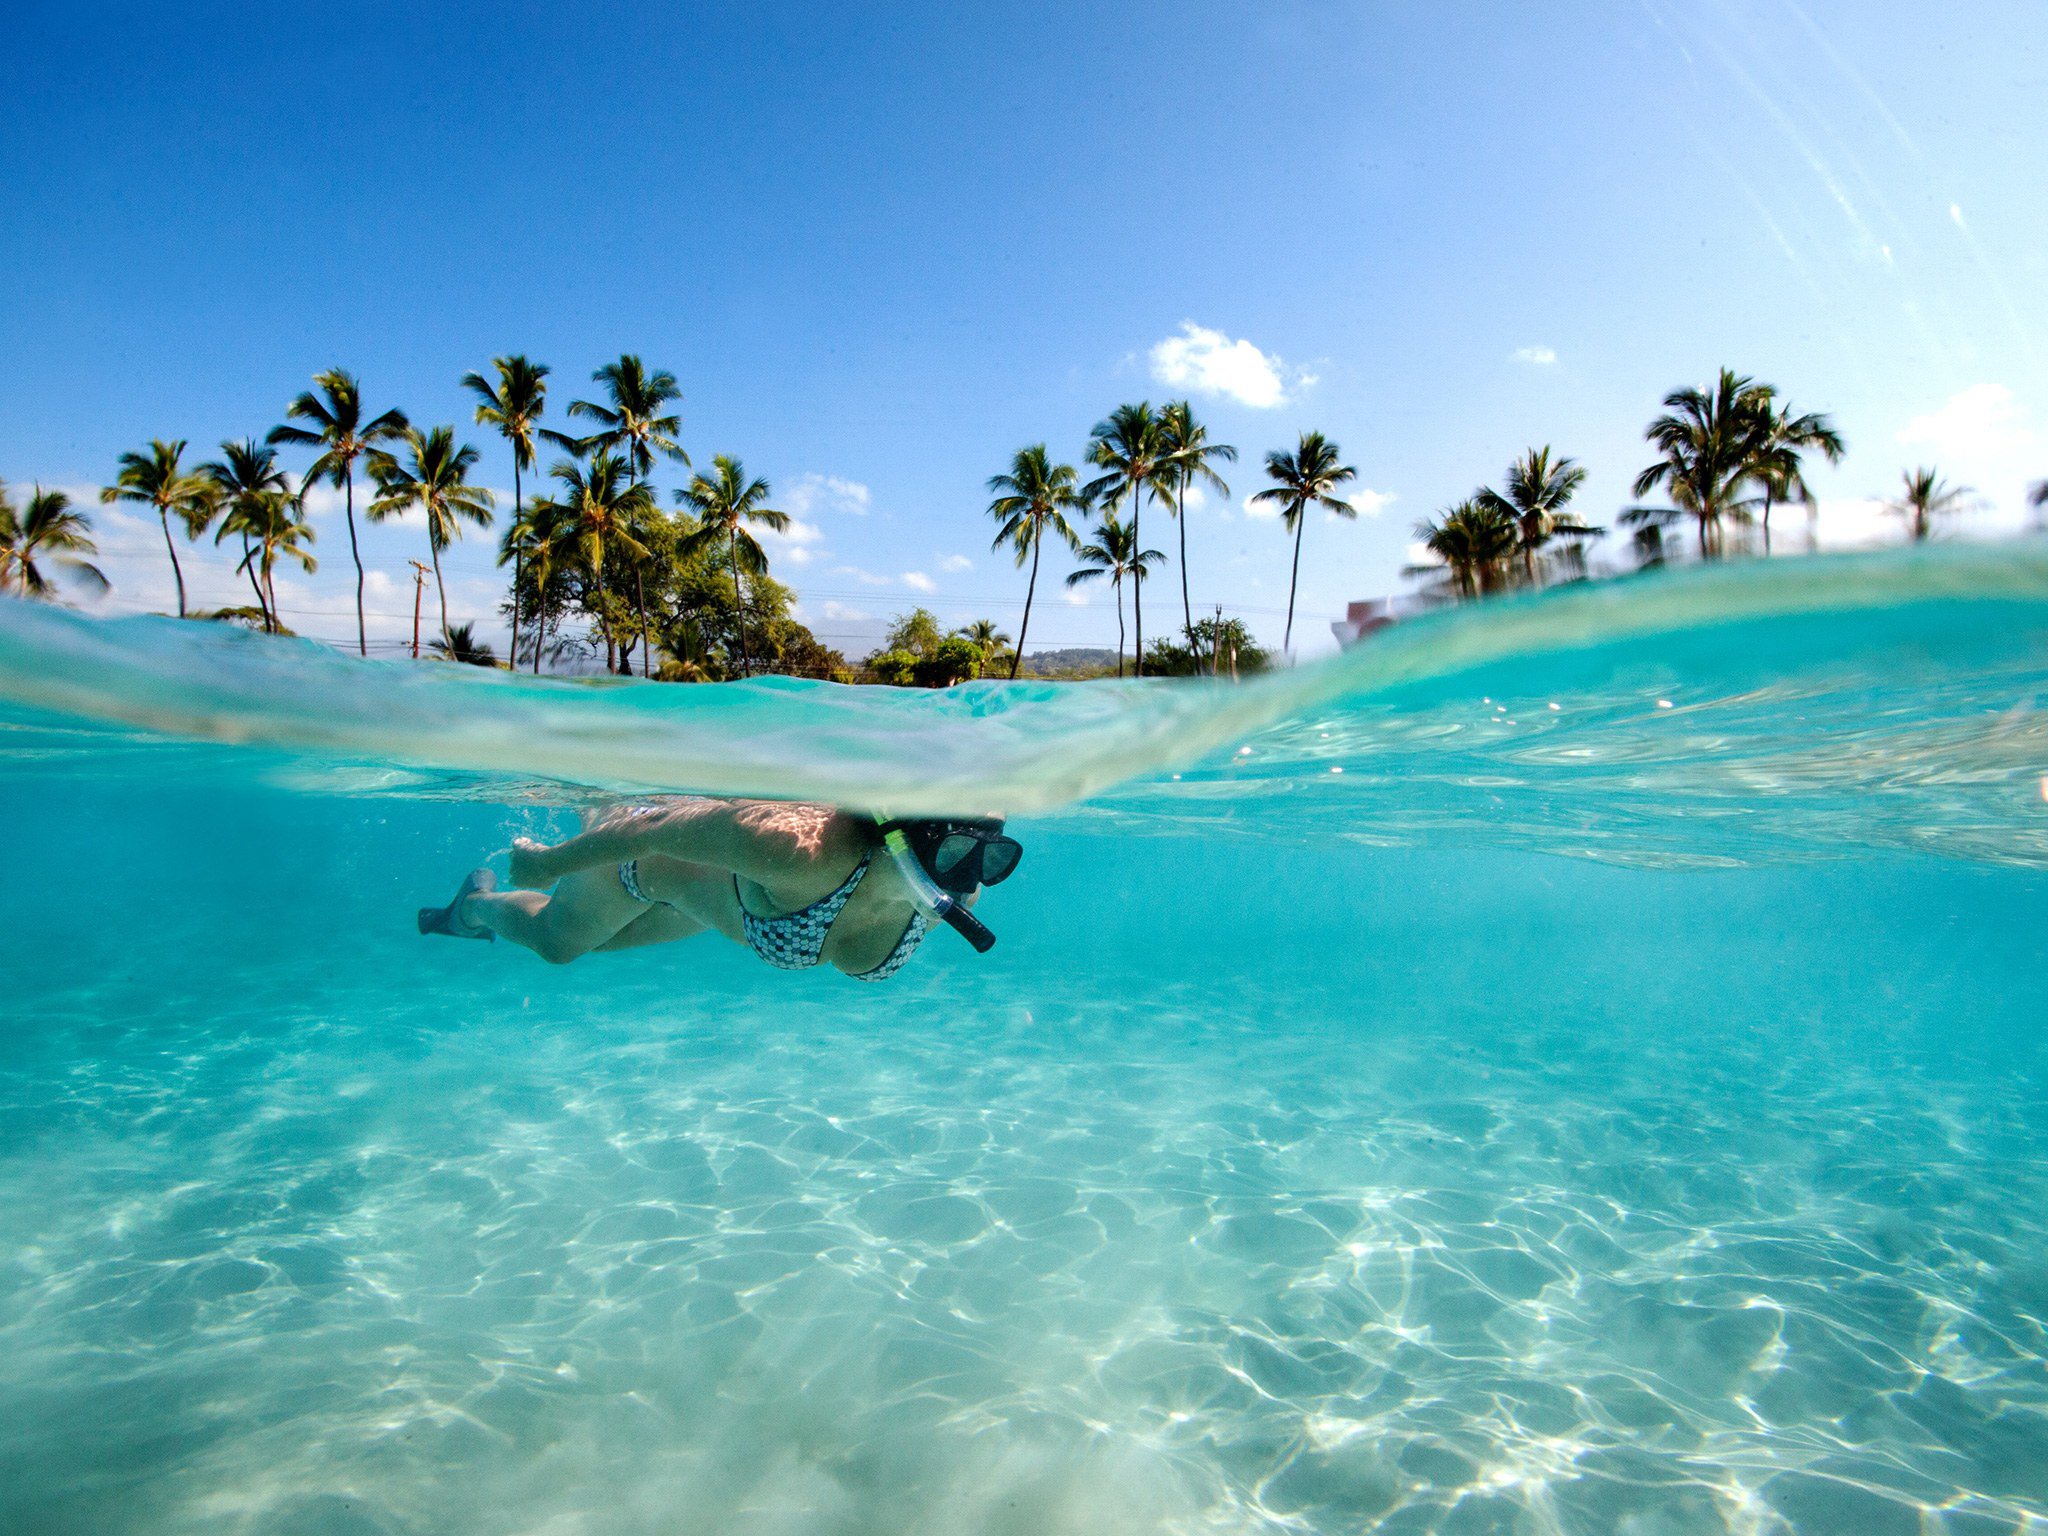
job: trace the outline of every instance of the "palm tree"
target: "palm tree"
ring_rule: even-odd
[[[524,504],[506,528],[501,539],[497,563],[501,567],[511,562],[514,569],[512,595],[513,621],[511,663],[516,668],[518,661],[518,629],[519,607],[527,570],[537,560],[546,560],[546,567],[538,568],[534,586],[537,604],[542,605],[552,567],[562,509],[550,499],[540,498],[531,504]],[[534,671],[538,676],[541,636],[536,633]]]
[[[1758,476],[1764,423],[1771,413],[1772,390],[1724,367],[1712,391],[1686,387],[1665,396],[1666,414],[1654,419],[1644,434],[1664,457],[1637,476],[1632,493],[1641,498],[1663,483],[1671,499],[1671,507],[1633,506],[1624,511],[1622,521],[1639,526],[1690,517],[1696,521],[1702,560],[1720,555],[1722,522],[1746,518],[1749,504],[1742,493]]]
[[[986,511],[1001,524],[991,546],[992,550],[1010,542],[1020,568],[1029,557],[1031,570],[1027,586],[1027,598],[1017,644],[1012,654],[1009,679],[1016,678],[1028,629],[1043,538],[1048,529],[1060,536],[1071,549],[1080,543],[1066,513],[1086,511],[1091,499],[1077,488],[1077,474],[1072,465],[1053,465],[1043,442],[1016,451],[1009,472],[991,477],[986,487],[996,495]]]
[[[353,516],[353,468],[355,460],[384,442],[398,439],[410,426],[403,412],[393,409],[364,421],[358,382],[344,370],[335,367],[314,376],[319,393],[301,392],[286,409],[287,422],[272,429],[266,436],[267,444],[315,447],[320,451],[302,478],[302,488],[323,479],[345,491],[345,509],[356,576],[356,601],[360,654],[367,656],[364,592],[365,578]],[[291,425],[292,420],[311,422],[310,428]]]
[[[1562,511],[1586,479],[1586,471],[1572,459],[1563,456],[1553,462],[1549,445],[1529,450],[1508,469],[1505,493],[1482,487],[1472,500],[1512,520],[1526,581],[1532,586],[1536,583],[1535,555],[1556,535],[1594,536],[1603,530],[1582,524]]]
[[[1165,462],[1167,454],[1161,420],[1146,402],[1121,405],[1092,429],[1088,461],[1107,472],[1083,488],[1092,503],[1099,497],[1106,512],[1114,512],[1127,497],[1131,502],[1131,536],[1135,545],[1143,496],[1148,488],[1160,496],[1171,488]],[[1133,600],[1136,637],[1136,674],[1142,676],[1143,660],[1141,591],[1134,585]]]
[[[445,639],[430,642],[430,649],[447,660],[478,666],[493,668],[498,664],[490,646],[475,637],[473,622],[465,622],[454,626],[448,631]]]
[[[1191,611],[1185,529],[1185,493],[1196,480],[1204,481],[1221,496],[1228,498],[1230,488],[1210,466],[1210,461],[1235,462],[1237,455],[1234,446],[1209,443],[1207,429],[1194,418],[1189,401],[1168,402],[1161,415],[1161,438],[1167,454],[1165,476],[1174,494],[1173,513],[1179,526],[1181,584],[1183,589],[1184,625],[1191,654],[1197,649]]]
[[[1934,518],[1970,510],[1975,505],[1973,488],[1965,486],[1952,487],[1938,478],[1937,471],[1929,466],[1902,472],[1903,495],[1885,504],[1886,510],[1907,517],[1913,542],[1923,542],[1928,538]]]
[[[476,395],[475,421],[496,428],[512,448],[514,457],[515,509],[512,530],[507,530],[506,546],[514,563],[511,623],[511,652],[516,664],[519,645],[521,578],[524,548],[512,535],[525,522],[523,496],[522,470],[535,464],[535,426],[545,407],[547,366],[531,362],[521,353],[493,359],[498,378],[495,384],[476,371],[465,374],[461,382]]]
[[[1775,501],[1795,501],[1813,509],[1815,501],[1803,476],[1802,454],[1817,450],[1831,465],[1840,461],[1846,450],[1846,442],[1824,413],[1792,414],[1790,405],[1779,405],[1769,386],[1759,386],[1765,397],[1761,405],[1751,474],[1761,489],[1761,523],[1764,556],[1771,555],[1770,515]]]
[[[38,560],[47,556],[51,565],[81,579],[101,592],[110,585],[102,572],[85,557],[97,553],[86,514],[72,508],[68,495],[60,491],[44,491],[36,485],[25,507],[17,508],[0,484],[0,594],[14,587],[28,597],[50,597],[55,585]]]
[[[223,458],[200,465],[198,472],[209,480],[225,516],[215,542],[217,546],[230,531],[241,535],[244,558],[238,568],[246,571],[258,601],[265,630],[275,630],[277,623],[254,565],[248,559],[251,548],[251,530],[263,519],[262,504],[272,494],[290,494],[289,480],[278,465],[274,450],[247,438],[239,443],[225,439],[220,445]]]
[[[610,405],[577,399],[568,406],[568,415],[596,420],[601,430],[583,441],[591,450],[605,450],[623,455],[636,482],[651,474],[657,455],[689,464],[689,459],[677,440],[681,417],[663,412],[667,405],[682,398],[675,376],[664,369],[649,374],[638,355],[626,354],[594,371],[592,380],[605,386]],[[571,442],[557,434],[554,439],[566,447]]]
[[[608,451],[595,451],[587,466],[570,459],[556,461],[549,472],[565,489],[550,505],[558,509],[557,538],[564,549],[572,549],[597,588],[597,616],[606,646],[608,671],[616,665],[604,568],[608,547],[632,559],[645,559],[649,550],[635,537],[634,528],[656,509],[652,490],[631,477],[625,461]]]
[[[1075,553],[1083,565],[1066,577],[1066,586],[1073,587],[1099,577],[1108,576],[1115,592],[1119,627],[1118,677],[1123,678],[1124,630],[1121,591],[1127,578],[1133,585],[1134,598],[1150,567],[1163,561],[1164,557],[1158,550],[1138,551],[1135,521],[1128,525],[1119,522],[1113,514],[1105,512],[1095,531],[1095,541],[1077,546]]]
[[[976,675],[978,679],[983,676],[987,661],[996,656],[1009,644],[1010,638],[1000,630],[996,622],[988,619],[981,619],[956,629],[954,635],[968,640],[979,648],[982,654],[982,662],[977,665]]]
[[[1303,432],[1294,455],[1274,450],[1265,456],[1266,474],[1277,483],[1251,498],[1256,502],[1279,504],[1284,528],[1296,536],[1283,651],[1291,647],[1291,628],[1305,515],[1311,506],[1321,506],[1336,515],[1355,520],[1356,507],[1332,494],[1336,487],[1355,478],[1355,468],[1339,463],[1340,451],[1319,432]]]
[[[304,515],[303,498],[278,489],[240,497],[225,519],[215,543],[231,532],[241,534],[246,552],[237,569],[248,573],[255,584],[266,629],[274,633],[282,628],[274,583],[274,569],[280,555],[296,560],[309,575],[317,569],[317,561],[307,546],[315,542],[316,534]]]
[[[1405,575],[1448,570],[1454,589],[1463,597],[1472,598],[1497,589],[1503,583],[1506,567],[1521,541],[1519,522],[1503,507],[1473,496],[1440,513],[1437,519],[1418,522],[1413,529],[1417,538],[1439,563],[1408,568]]]
[[[121,455],[115,484],[104,488],[99,497],[104,504],[126,501],[148,505],[157,510],[174,573],[180,619],[187,616],[186,590],[175,543],[170,530],[170,518],[174,512],[184,524],[187,538],[196,538],[212,520],[216,507],[212,484],[204,475],[185,472],[179,467],[186,440],[152,440],[147,453],[126,452]]]
[[[381,449],[372,452],[369,465],[378,493],[367,512],[372,523],[418,508],[425,514],[440,607],[440,626],[444,642],[450,636],[444,584],[438,553],[461,536],[462,520],[488,529],[496,499],[489,490],[468,483],[468,474],[480,457],[476,447],[455,443],[452,426],[438,426],[425,436],[408,426],[402,435],[411,463],[405,464]]]
[[[531,575],[539,611],[536,615],[532,671],[534,676],[540,676],[542,654],[548,635],[546,594],[558,563],[575,537],[574,521],[562,504],[544,497],[530,506],[527,515],[532,531],[526,542],[527,569]]]
[[[725,543],[735,586],[735,616],[744,676],[750,674],[751,662],[746,643],[744,591],[741,572],[758,577],[767,571],[767,554],[742,525],[754,521],[778,533],[788,526],[788,515],[763,505],[771,490],[764,479],[746,480],[740,461],[728,455],[717,455],[712,476],[696,475],[688,486],[677,490],[675,498],[698,518],[700,526],[681,540],[678,557],[686,560],[715,547],[721,537]]]
[[[651,474],[657,454],[690,464],[677,438],[681,418],[663,408],[682,397],[674,375],[664,370],[649,373],[638,356],[624,353],[615,363],[603,365],[591,377],[605,386],[611,405],[575,399],[568,408],[570,416],[587,416],[599,422],[601,430],[586,439],[574,440],[555,434],[555,440],[579,455],[587,451],[607,450],[623,453],[636,483]],[[648,621],[643,570],[636,564],[634,569],[644,675],[649,675]]]

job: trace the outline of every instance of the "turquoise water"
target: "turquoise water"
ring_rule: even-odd
[[[976,685],[935,697],[774,682],[720,689],[519,682],[466,669],[376,665],[206,627],[0,607],[0,766],[14,871],[0,892],[0,1529],[12,1533],[919,1533],[1876,1533],[2048,1531],[2048,1221],[2041,956],[2048,884],[2048,551],[2023,547],[1681,573],[1434,618],[1258,687]],[[581,805],[649,789],[795,794],[1013,812],[1027,862],[982,908],[1002,940],[987,958],[942,933],[889,985],[774,971],[714,939],[549,967],[511,948],[419,940],[411,913],[513,835],[568,832]]]

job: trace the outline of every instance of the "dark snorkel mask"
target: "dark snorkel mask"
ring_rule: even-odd
[[[1007,879],[1021,859],[1021,845],[1002,833],[1002,819],[912,820],[877,818],[881,841],[923,912],[955,929],[980,953],[986,953],[995,944],[995,935],[969,911],[959,898]]]

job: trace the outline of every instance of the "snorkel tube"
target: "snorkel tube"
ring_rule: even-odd
[[[930,917],[943,921],[969,942],[978,953],[987,953],[994,945],[997,937],[957,899],[936,884],[917,857],[903,828],[878,815],[882,841],[920,909]]]

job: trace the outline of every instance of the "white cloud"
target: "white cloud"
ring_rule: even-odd
[[[1241,509],[1246,517],[1256,520],[1273,520],[1280,517],[1282,508],[1277,502],[1260,502],[1253,499],[1254,493],[1249,493],[1240,501]]]
[[[1514,361],[1533,366],[1545,366],[1554,365],[1558,359],[1556,351],[1549,346],[1540,344],[1526,346],[1516,349],[1512,356]]]
[[[1228,397],[1252,408],[1267,409],[1287,404],[1291,392],[1315,383],[1314,376],[1298,369],[1289,370],[1280,359],[1244,339],[1231,340],[1224,332],[1186,321],[1180,335],[1164,339],[1149,349],[1150,375],[1162,385],[1206,395]]]
[[[1208,496],[1202,485],[1198,483],[1186,487],[1182,494],[1183,504],[1187,511],[1199,511],[1207,505]]]
[[[1958,228],[1967,229],[1967,225],[1963,213],[1958,204],[1952,202],[1949,207],[1949,215]]]
[[[1075,607],[1090,606],[1090,600],[1086,591],[1078,587],[1070,587],[1065,589],[1063,596],[1066,604]]]
[[[1358,514],[1368,517],[1376,517],[1398,499],[1398,494],[1362,488],[1345,498]]]
[[[905,587],[923,593],[933,593],[936,589],[936,583],[925,573],[916,571],[902,573],[899,579]]]
[[[820,512],[866,516],[870,510],[871,490],[865,484],[837,476],[806,472],[775,497],[782,509],[796,516],[807,517]]]
[[[765,527],[758,527],[752,530],[770,554],[771,560],[778,559],[792,565],[807,565],[822,549],[824,533],[818,525],[792,513],[785,528],[779,532]]]
[[[887,586],[892,584],[892,578],[867,571],[861,568],[848,565],[843,565],[833,568],[833,574],[850,576],[863,585],[874,586]]]
[[[972,561],[966,557],[957,554],[946,556],[941,562],[942,570],[955,573],[968,571],[972,569]]]
[[[1989,382],[1973,385],[1953,395],[1939,408],[1912,418],[1897,436],[1903,445],[1930,449],[1936,456],[1958,461],[1978,461],[2032,448],[2036,438],[2026,421],[2026,411],[2006,385]]]
[[[860,621],[869,619],[872,615],[866,610],[829,600],[822,605],[822,616],[828,620]]]
[[[344,526],[347,503],[344,489],[323,480],[304,488],[303,501],[308,519],[318,531],[324,532],[330,524]],[[357,475],[354,499],[354,510],[360,527],[367,507],[374,497],[375,489],[366,472]]]

